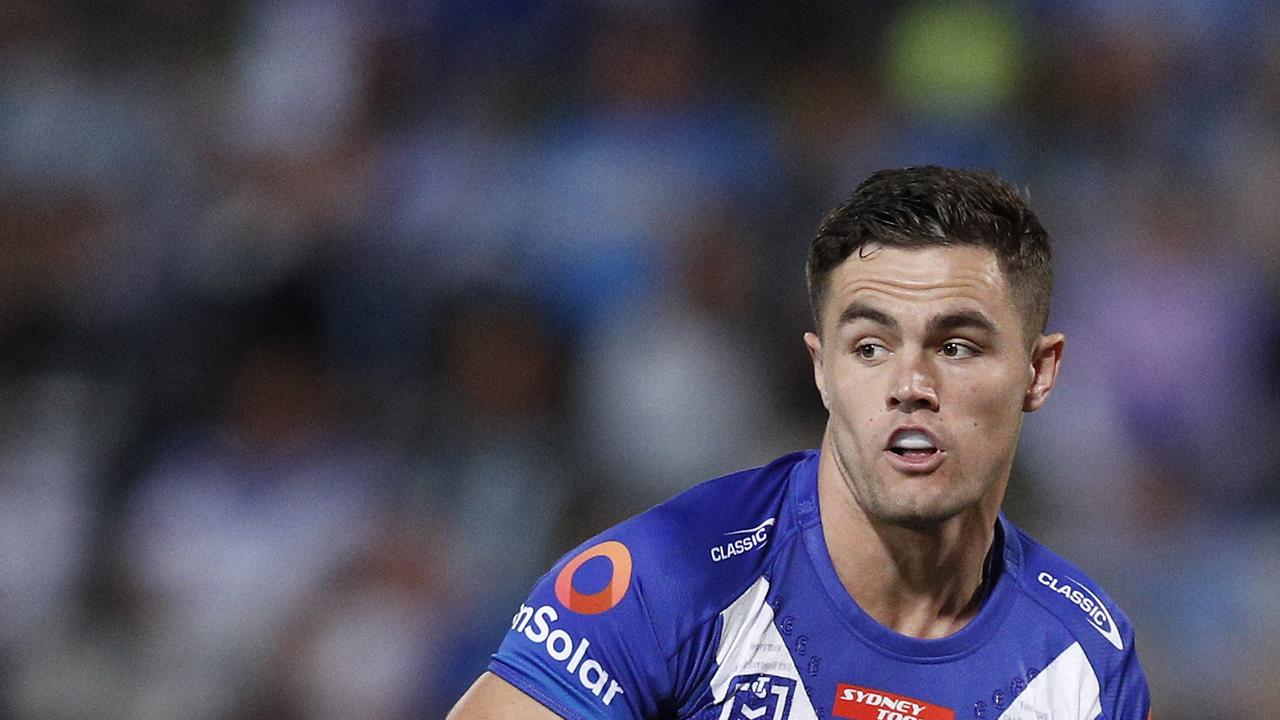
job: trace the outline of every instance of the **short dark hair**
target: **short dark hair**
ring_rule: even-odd
[[[869,244],[905,248],[958,245],[974,245],[993,249],[1014,301],[1024,316],[1024,333],[1029,343],[1044,330],[1049,312],[1052,283],[1050,238],[1018,190],[990,171],[967,171],[934,166],[879,170],[860,184],[847,201],[831,209],[824,217],[811,244],[807,265],[807,284],[815,329],[821,332],[821,311],[830,273],[856,251]]]

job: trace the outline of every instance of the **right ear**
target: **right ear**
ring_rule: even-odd
[[[813,364],[814,378],[815,385],[820,394],[824,406],[830,411],[828,391],[826,385],[821,340],[819,336],[811,331],[804,334],[804,342],[809,353]]]

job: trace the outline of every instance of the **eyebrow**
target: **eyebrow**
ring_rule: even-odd
[[[963,310],[931,318],[927,327],[927,334],[932,335],[940,335],[961,329],[978,329],[992,334],[996,333],[996,324],[984,314],[975,310]]]
[[[969,328],[995,333],[997,329],[994,321],[981,312],[974,310],[962,310],[932,317],[927,324],[927,334],[938,335]],[[837,322],[837,327],[861,320],[866,320],[890,329],[897,329],[901,326],[897,320],[878,308],[856,301],[847,306],[842,312]]]
[[[885,312],[866,304],[856,301],[849,304],[842,312],[836,323],[837,327],[852,323],[861,319],[865,319],[877,324],[891,328],[898,328],[899,323]]]

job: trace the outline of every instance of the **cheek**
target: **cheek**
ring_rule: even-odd
[[[831,414],[843,424],[848,426],[851,431],[860,432],[870,423],[874,421],[876,415],[875,408],[868,400],[865,393],[860,393],[853,391],[833,395],[831,399]]]
[[[855,390],[833,396],[830,411],[837,435],[844,438],[843,443],[851,443],[859,448],[861,455],[861,446],[870,438],[876,435],[883,422],[881,407],[871,401],[866,392],[859,393]],[[854,450],[851,446],[846,450]]]
[[[1024,395],[1024,390],[1015,383],[1012,375],[963,383],[955,399],[962,413],[969,421],[970,426],[984,431],[996,429],[1001,424],[1016,425],[1018,419],[1021,415]]]

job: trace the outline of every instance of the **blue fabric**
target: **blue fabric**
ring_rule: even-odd
[[[767,466],[714,479],[609,530],[566,555],[535,585],[489,669],[566,718],[695,718],[701,720],[799,720],[814,717],[939,720],[1032,717],[1078,703],[1077,717],[1146,720],[1151,703],[1128,619],[1086,575],[1024,534],[1002,515],[997,528],[991,588],[977,616],[959,632],[942,639],[920,640],[887,629],[861,610],[843,588],[826,550],[817,503],[817,452],[788,454]],[[1053,673],[1032,684],[1056,660]],[[1096,690],[1077,688],[1096,680]]]

